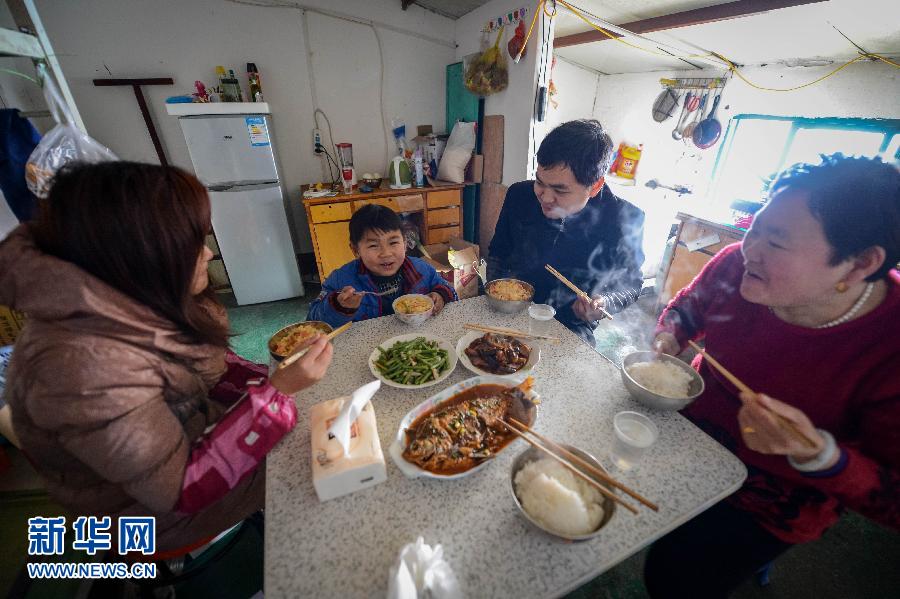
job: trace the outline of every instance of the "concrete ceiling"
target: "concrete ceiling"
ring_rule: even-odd
[[[856,48],[834,29],[832,24],[867,51],[890,56],[900,56],[900,3],[895,0],[830,0],[825,2],[777,10],[750,16],[644,34],[645,38],[694,53],[702,49],[717,52],[740,64],[753,65],[781,61],[790,64],[815,64],[844,61],[857,56]],[[558,56],[604,73],[626,73],[690,69],[690,65],[678,60],[639,51],[611,40],[606,40],[555,49]],[[727,3],[722,1],[684,0],[575,0],[570,3],[614,24],[619,24]],[[555,24],[555,38],[590,30],[588,26],[560,5]],[[657,50],[651,44],[629,38],[634,43]]]
[[[491,0],[414,0],[413,4],[427,9],[439,14],[450,18],[457,19],[462,16],[483,5],[487,4]],[[532,4],[529,0],[527,4]]]

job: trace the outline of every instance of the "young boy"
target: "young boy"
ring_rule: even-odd
[[[406,256],[406,247],[399,216],[388,207],[370,204],[354,213],[349,224],[351,250],[357,258],[331,273],[324,283],[320,294],[310,307],[308,319],[324,321],[335,327],[350,321],[357,321],[393,314],[392,302],[397,298],[408,293],[426,294],[434,300],[434,314],[439,313],[446,303],[457,299],[456,293],[429,264],[418,258]]]

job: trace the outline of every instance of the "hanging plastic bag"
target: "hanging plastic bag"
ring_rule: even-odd
[[[66,103],[61,97],[53,78],[44,67],[41,71],[45,100],[57,125],[45,134],[30,156],[26,164],[25,175],[29,190],[39,198],[47,197],[52,180],[58,170],[68,163],[77,161],[92,163],[117,160],[116,156],[106,147],[97,142],[78,127]]]
[[[486,50],[471,63],[466,70],[465,79],[465,86],[473,93],[484,96],[504,90],[508,85],[509,78],[506,59],[499,46],[505,27],[501,27],[498,33],[495,44]]]

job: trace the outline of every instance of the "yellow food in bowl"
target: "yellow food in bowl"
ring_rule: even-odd
[[[531,294],[530,290],[519,282],[515,281],[497,281],[490,286],[489,292],[491,296],[497,299],[505,301],[525,301],[531,298]]]
[[[314,325],[301,324],[286,334],[274,344],[274,353],[283,356],[288,356],[299,346],[322,331]]]
[[[398,299],[396,305],[396,310],[403,314],[412,314],[424,312],[432,308],[432,301],[428,298],[421,296],[411,296]]]

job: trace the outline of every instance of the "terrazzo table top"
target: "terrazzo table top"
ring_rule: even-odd
[[[615,413],[629,408],[649,415],[659,427],[659,439],[634,471],[612,474],[661,506],[658,513],[641,507],[637,516],[620,508],[598,537],[578,544],[560,542],[531,527],[518,512],[510,496],[509,476],[512,459],[528,447],[521,439],[513,443],[488,466],[468,477],[453,481],[405,478],[386,453],[404,415],[426,398],[473,375],[460,364],[448,379],[428,389],[413,391],[383,386],[373,400],[382,447],[387,461],[388,481],[371,488],[320,504],[311,481],[309,407],[318,402],[345,395],[373,379],[366,361],[375,346],[390,337],[415,331],[391,316],[358,323],[335,340],[334,360],[326,377],[314,387],[298,395],[298,426],[272,452],[267,461],[265,556],[265,591],[267,597],[384,597],[391,568],[401,548],[422,535],[427,544],[441,544],[466,597],[555,597],[577,588],[735,491],[746,477],[746,469],[737,458],[677,413],[655,412],[630,399],[614,366],[554,320],[552,334],[563,338],[562,344],[545,347],[535,373],[535,387],[543,399],[535,429],[553,439],[577,446],[594,455],[609,469],[608,451],[613,442],[612,418]],[[506,315],[491,311],[483,297],[452,303],[418,330],[449,340],[455,346],[467,321],[527,330],[528,314]]]

